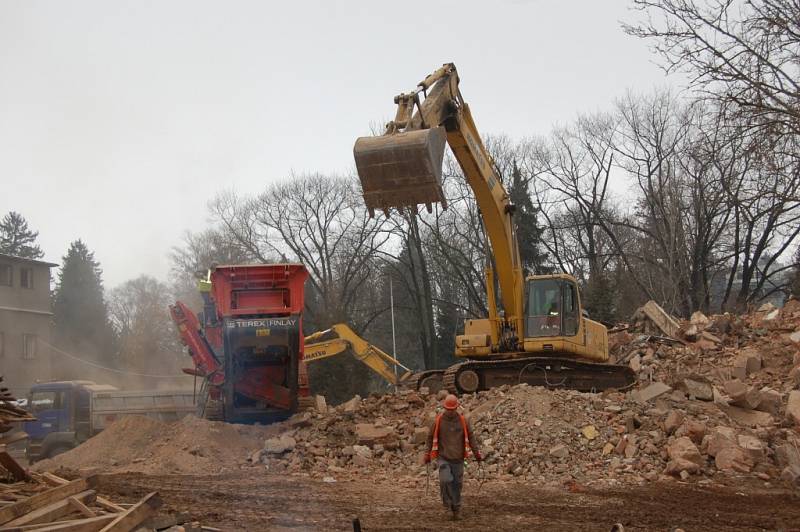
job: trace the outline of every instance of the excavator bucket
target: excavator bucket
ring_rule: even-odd
[[[416,130],[374,137],[362,137],[357,139],[354,148],[354,155],[358,174],[361,181],[364,201],[372,217],[377,208],[388,214],[390,208],[412,206],[424,204],[431,213],[433,203],[440,202],[447,208],[441,182],[441,170],[447,134],[442,126],[429,129]]]

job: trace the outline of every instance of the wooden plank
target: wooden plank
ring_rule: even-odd
[[[51,523],[11,528],[3,532],[97,532],[104,526],[117,517],[116,514],[110,514],[89,518],[56,522]]]
[[[86,506],[81,500],[74,496],[67,499],[70,505],[75,509],[86,517],[96,517],[96,513]]]
[[[96,497],[95,504],[108,511],[115,513],[123,512],[127,509],[101,496]],[[46,481],[54,485],[62,485],[68,483],[69,481],[49,472],[46,472],[41,474]]]
[[[153,514],[155,510],[161,506],[162,502],[157,492],[152,492],[128,510],[121,514],[110,523],[100,530],[103,532],[129,532],[136,529],[140,524]]]
[[[4,532],[6,528],[10,528],[27,525],[31,525],[39,523],[48,523],[59,519],[75,511],[74,507],[70,504],[69,497],[68,497],[32,511],[9,522],[5,525],[0,530]],[[81,501],[93,502],[97,493],[93,490],[86,490],[74,496]]]
[[[98,476],[91,476],[84,479],[79,479],[32,496],[26,499],[19,501],[12,505],[0,509],[0,524],[5,524],[21,516],[29,513],[39,508],[43,507],[71,496],[96,487],[98,483]]]
[[[5,451],[3,445],[3,449],[0,453],[0,465],[8,471],[9,471],[14,479],[18,481],[28,479],[30,477],[26,470],[20,466],[18,462]]]

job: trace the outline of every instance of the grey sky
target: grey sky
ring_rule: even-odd
[[[357,136],[369,133],[369,123],[393,116],[393,95],[409,88],[442,63],[452,61],[459,67],[462,90],[483,133],[504,133],[517,137],[546,133],[555,122],[567,122],[577,114],[606,108],[628,88],[644,91],[666,82],[644,43],[623,34],[618,21],[632,17],[626,1],[435,1],[414,3],[402,11],[396,2],[136,1],[0,1],[0,215],[10,210],[20,211],[39,232],[46,259],[58,262],[72,239],[84,238],[104,268],[107,287],[144,273],[165,279],[169,268],[168,252],[186,230],[205,226],[207,201],[223,188],[252,193],[293,171],[347,172],[352,166],[352,144]]]

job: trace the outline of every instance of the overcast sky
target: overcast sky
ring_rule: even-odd
[[[556,122],[567,122],[579,113],[605,109],[628,88],[644,92],[667,83],[644,43],[622,33],[618,22],[633,19],[626,0],[434,1],[410,3],[309,1],[68,1],[0,0],[0,216],[12,209],[22,213],[37,231],[47,259],[59,263],[71,240],[83,238],[102,265],[109,288],[145,272],[165,280],[169,269],[168,253],[186,230],[200,230],[207,224],[207,203],[220,189],[254,192],[292,172],[346,173],[352,169],[352,146],[356,136],[368,134],[370,123],[393,116],[393,95],[410,88],[444,62],[454,62],[459,69],[462,91],[483,134],[504,133],[517,137],[546,133]]]

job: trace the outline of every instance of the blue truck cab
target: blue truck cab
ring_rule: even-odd
[[[92,435],[91,412],[91,389],[97,389],[98,385],[90,381],[58,381],[34,384],[31,388],[28,400],[28,408],[38,420],[25,423],[25,430],[29,436],[26,448],[26,456],[31,463],[44,458],[49,458],[73,448],[87,439]],[[109,390],[116,389],[108,385]]]

